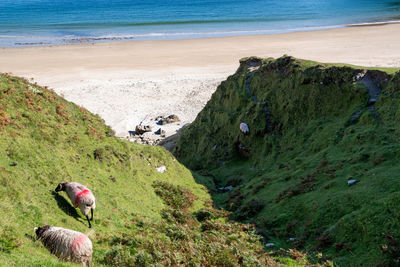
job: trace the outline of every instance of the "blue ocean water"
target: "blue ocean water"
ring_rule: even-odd
[[[386,0],[231,0],[0,0],[0,46],[25,46],[122,40],[180,39],[240,35],[277,33],[341,27],[351,24],[369,23],[400,20],[400,1]]]

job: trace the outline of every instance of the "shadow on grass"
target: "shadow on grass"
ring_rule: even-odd
[[[29,239],[33,242],[34,242],[38,239],[32,235],[25,233],[25,235],[24,236]]]
[[[81,217],[76,210],[64,197],[57,193],[53,191],[51,193],[56,201],[59,208],[66,214],[75,218],[76,220],[81,221]]]

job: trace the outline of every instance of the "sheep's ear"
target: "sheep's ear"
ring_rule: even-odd
[[[39,234],[41,230],[41,227],[35,227],[34,230],[37,238],[39,238]]]

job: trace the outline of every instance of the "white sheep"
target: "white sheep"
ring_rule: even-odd
[[[248,134],[249,132],[249,128],[247,124],[242,122],[241,124],[240,122],[240,128],[241,132],[245,133],[243,134]]]
[[[76,231],[54,226],[46,225],[41,227],[35,227],[34,229],[38,240],[40,240],[45,247],[53,254],[57,256],[60,260],[73,262],[82,264],[86,266],[90,266],[93,251],[92,244],[91,240],[84,234]]]
[[[91,191],[87,188],[79,183],[73,182],[64,182],[59,184],[55,190],[57,192],[61,191],[65,191],[71,201],[75,207],[79,207],[81,211],[86,217],[89,224],[89,228],[91,228],[91,220],[93,220],[93,214],[95,207],[95,198]],[[91,219],[88,218],[89,210],[91,213]]]

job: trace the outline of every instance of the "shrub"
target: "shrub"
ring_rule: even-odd
[[[187,239],[187,236],[184,228],[176,225],[170,225],[165,227],[166,235],[172,239],[173,240],[183,240]]]
[[[105,156],[105,150],[103,148],[99,148],[95,150],[93,154],[94,154],[94,158],[100,162],[102,162]]]
[[[184,187],[171,184],[167,182],[161,181],[154,181],[153,185],[156,194],[169,206],[176,209],[186,209],[192,206],[193,202],[195,199],[195,195],[191,191]]]
[[[194,213],[195,218],[200,222],[201,222],[214,218],[214,216],[211,211],[205,209],[201,209]]]
[[[153,263],[153,259],[152,255],[145,251],[142,250],[138,252],[136,256],[135,265],[133,266],[147,266],[152,263]]]
[[[0,126],[5,126],[10,124],[11,122],[10,116],[6,113],[0,110]]]
[[[185,213],[180,210],[170,208],[166,208],[161,211],[161,215],[163,219],[170,223],[179,223],[181,224],[187,222],[189,218],[189,216]]]
[[[132,257],[129,251],[124,249],[121,245],[117,245],[119,246],[113,246],[110,251],[106,254],[104,259],[104,263],[114,266],[135,266],[135,261],[134,257]]]
[[[241,207],[238,211],[236,217],[239,220],[243,220],[254,217],[257,214],[265,207],[265,205],[262,201],[254,199],[252,199]]]
[[[393,235],[389,234],[388,233],[385,237],[385,244],[381,246],[382,251],[388,263],[390,263],[389,265],[393,264],[395,266],[399,266],[400,262],[400,246],[399,242]]]

